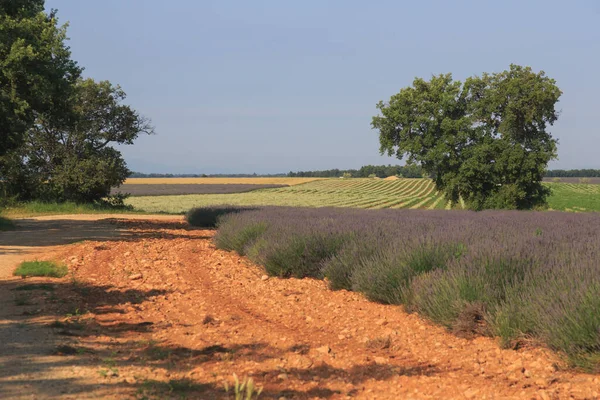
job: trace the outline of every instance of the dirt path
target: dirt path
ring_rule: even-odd
[[[598,399],[600,381],[597,376],[562,370],[558,358],[541,349],[501,350],[492,338],[460,339],[396,307],[375,304],[354,293],[329,291],[323,281],[264,279],[261,269],[237,255],[216,250],[210,239],[214,232],[188,229],[183,223],[171,220],[153,221],[120,220],[76,222],[85,225],[73,231],[96,234],[95,240],[59,247],[48,247],[49,252],[31,253],[31,245],[19,254],[0,253],[0,263],[12,256],[53,258],[68,264],[72,275],[59,280],[36,280],[37,284],[52,282],[52,286],[30,291],[11,291],[22,282],[6,277],[0,284],[0,296],[4,306],[0,314],[0,363],[0,398],[169,398],[214,399],[228,398],[223,383],[233,381],[232,374],[251,377],[264,389],[260,399],[358,398],[367,399],[564,399]],[[68,242],[81,240],[85,235],[57,233],[70,230],[68,223],[55,232],[57,221],[45,220],[30,223],[32,232],[45,225],[48,233],[39,237],[63,237]],[[15,297],[26,292],[33,305],[16,306]],[[21,243],[12,231],[11,247]],[[59,244],[54,239],[44,242],[51,246]]]

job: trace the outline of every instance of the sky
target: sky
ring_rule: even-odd
[[[559,141],[559,159],[550,163],[550,168],[600,168],[600,0],[402,1],[305,0],[301,1],[106,0],[46,0],[46,9],[57,9],[60,22],[69,22],[68,36],[73,58],[85,68],[84,76],[120,84],[128,96],[125,102],[153,121],[157,135],[140,137],[133,146],[120,147],[131,170],[142,172],[183,173],[278,173],[302,170],[358,168],[367,164],[404,164],[399,160],[379,155],[378,132],[369,126],[379,100],[384,101],[418,77],[428,79],[434,74],[451,72],[456,79],[506,70],[511,63],[530,66],[556,80],[563,94],[557,106],[561,117],[550,130]]]

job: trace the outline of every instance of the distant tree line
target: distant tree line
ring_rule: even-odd
[[[600,177],[600,169],[580,169],[564,170],[559,169],[555,170],[548,170],[545,175],[545,177]]]
[[[405,166],[395,165],[367,165],[357,169],[337,169],[308,171],[288,172],[287,177],[342,177],[346,174],[350,174],[354,178],[363,178],[375,176],[382,178],[393,176],[401,176],[407,178],[420,178],[424,176],[424,171],[420,166],[416,165]],[[558,169],[554,170],[547,170],[544,176],[547,177],[600,177],[600,169],[577,169],[567,170]],[[284,174],[279,174],[271,176],[281,176]]]
[[[306,171],[290,172],[286,175],[289,177],[342,177],[348,174],[356,178],[365,178],[375,176],[381,178],[385,178],[391,176],[401,176],[407,178],[419,178],[423,177],[423,171],[421,167],[416,165],[409,165],[405,166],[395,165],[367,165],[362,167],[359,169],[336,169],[324,170]]]

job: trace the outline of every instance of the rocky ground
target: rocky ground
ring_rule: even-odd
[[[10,398],[155,398],[226,399],[235,397],[224,389],[226,381],[230,387],[235,377],[251,377],[263,390],[259,398],[268,399],[559,399],[595,399],[600,392],[600,380],[597,376],[564,369],[559,357],[534,345],[516,350],[502,350],[493,338],[459,338],[397,307],[374,304],[355,293],[330,291],[323,281],[267,278],[259,267],[238,255],[217,250],[211,241],[212,231],[191,229],[180,220],[141,220],[115,219],[86,222],[88,241],[77,242],[80,238],[62,216],[63,240],[39,248],[31,239],[26,251],[1,247],[0,314],[0,399]],[[53,259],[69,265],[70,274],[62,279],[10,278],[8,265],[25,258]],[[0,234],[0,246],[9,240],[16,249],[21,230]],[[37,222],[30,221],[32,233]]]

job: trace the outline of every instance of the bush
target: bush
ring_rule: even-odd
[[[118,209],[126,209],[133,210],[133,207],[125,204],[125,200],[131,196],[127,193],[115,193],[117,194],[110,195],[102,199],[98,202],[101,207],[104,207]]]
[[[262,249],[256,257],[258,262],[262,263],[267,273],[274,276],[303,278],[307,277],[318,278],[323,278],[323,272],[322,263],[333,255],[337,253],[348,239],[343,236],[319,235],[291,235],[279,241],[271,241],[262,245]]]
[[[354,269],[351,280],[353,290],[364,293],[369,299],[386,304],[407,304],[413,296],[411,286],[413,278],[427,272],[438,269],[445,269],[449,260],[456,254],[454,246],[439,244],[415,244],[404,247],[398,245],[379,250],[372,255],[361,260],[359,267]]]
[[[252,209],[247,207],[231,206],[225,205],[223,206],[211,206],[194,208],[187,213],[185,217],[189,224],[196,227],[208,228],[212,228],[216,227],[221,217],[229,214],[236,213],[246,210]]]
[[[328,259],[323,262],[321,275],[327,278],[329,282],[329,287],[333,290],[352,290],[352,277],[355,270],[359,265],[363,259],[372,256],[376,250],[377,246],[372,243],[366,243],[362,236],[359,240],[351,240],[338,252],[334,254]]]
[[[21,263],[18,268],[14,272],[14,276],[20,276],[24,278],[28,276],[47,277],[51,277],[60,278],[65,276],[68,272],[67,267],[63,265],[59,265],[53,262],[49,261],[30,261]]]
[[[565,355],[572,365],[593,369],[600,368],[600,264],[598,260],[600,215],[547,212],[501,211],[430,211],[402,210],[310,209],[275,207],[265,207],[260,209],[229,214],[220,219],[215,240],[219,248],[245,253],[254,261],[263,265],[269,274],[284,277],[328,278],[330,288],[360,291],[372,300],[390,304],[400,304],[460,334],[482,334],[499,336],[503,345],[511,345],[525,337],[534,339]]]
[[[265,223],[258,222],[256,223],[246,225],[237,230],[225,229],[220,229],[215,237],[215,242],[218,248],[225,250],[238,252],[241,255],[245,255],[248,247],[252,245],[267,229],[267,224]],[[254,248],[254,257],[256,257],[257,248]]]
[[[521,288],[528,262],[523,260],[504,258],[487,258],[479,256],[456,261],[449,269],[435,271],[417,278],[412,287],[414,295],[411,302],[413,309],[423,314],[435,322],[456,330],[459,324],[463,324],[463,331],[465,322],[465,313],[471,314],[474,323],[481,320],[493,325],[493,318],[487,311],[506,301],[507,293]],[[478,305],[481,314],[472,313],[474,305]],[[498,332],[502,331],[493,327],[489,327]]]

